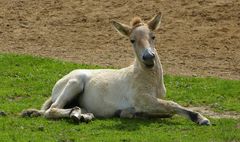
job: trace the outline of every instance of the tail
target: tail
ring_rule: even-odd
[[[52,106],[52,101],[51,97],[47,99],[43,105],[42,104],[41,110],[34,109],[30,109],[24,110],[21,112],[21,116],[24,117],[36,117],[44,115],[45,111],[50,108],[51,104]]]

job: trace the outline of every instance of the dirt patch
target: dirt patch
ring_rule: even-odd
[[[236,119],[240,119],[240,113],[227,111],[221,112],[222,113],[212,111],[211,108],[207,107],[189,107],[189,109],[196,111],[200,113],[205,116],[212,118],[218,118],[216,119],[223,118],[229,118]]]
[[[137,0],[123,0],[119,1],[107,0],[98,1],[90,0],[86,1],[82,0],[73,0],[69,1],[59,0],[10,0],[0,0],[0,52],[7,52],[24,53],[68,60],[80,63],[93,64],[104,66],[124,67],[132,63],[133,55],[129,40],[119,35],[111,26],[110,21],[114,19],[127,24],[133,16],[141,16],[144,20],[148,20],[158,11],[162,11],[163,15],[161,28],[157,33],[157,45],[156,47],[161,58],[165,73],[169,74],[203,76],[214,76],[231,79],[240,79],[240,0],[182,0],[169,2],[168,0],[151,0],[147,1]]]

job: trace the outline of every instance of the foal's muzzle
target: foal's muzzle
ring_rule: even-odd
[[[143,60],[145,65],[150,68],[154,66],[154,62],[155,54],[151,48],[146,48],[143,53],[142,58]]]

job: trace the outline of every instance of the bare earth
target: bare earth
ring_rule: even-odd
[[[133,16],[140,16],[147,21],[158,11],[162,11],[163,15],[161,28],[157,33],[157,45],[156,47],[161,58],[165,73],[178,75],[201,76],[212,76],[230,79],[240,79],[240,0],[180,0],[176,1],[162,0],[123,0],[119,1],[107,0],[96,1],[92,0],[73,0],[69,1],[59,0],[0,0],[0,52],[10,52],[37,55],[72,61],[79,63],[118,67],[124,67],[130,64],[134,57],[129,40],[119,35],[111,26],[110,21],[114,19],[122,22],[128,24]]]
[[[196,111],[206,116],[217,119],[222,118],[227,118],[236,119],[240,119],[240,114],[236,112],[230,111],[221,112],[220,114],[220,112],[216,112],[212,111],[210,107],[206,107],[207,106],[203,107],[189,107],[189,109]]]

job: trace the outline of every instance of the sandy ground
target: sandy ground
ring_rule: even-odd
[[[132,63],[134,57],[129,40],[119,35],[114,30],[110,23],[112,19],[128,24],[133,16],[140,16],[147,21],[158,11],[162,11],[163,15],[161,28],[157,32],[157,45],[156,47],[161,58],[165,73],[170,74],[196,76],[213,76],[230,79],[240,79],[240,0],[180,0],[176,1],[162,0],[123,0],[119,1],[107,0],[93,1],[95,0],[68,0],[70,1],[58,0],[0,0],[0,52],[6,52],[23,53],[43,56],[72,61],[79,63],[92,64],[104,66],[124,67]]]
[[[230,119],[228,118],[235,119],[240,119],[240,114],[236,112],[230,111],[218,112],[214,112],[210,107],[206,107],[207,106],[203,107],[189,107],[189,109],[196,111],[200,113],[205,116],[217,119],[224,118]]]

